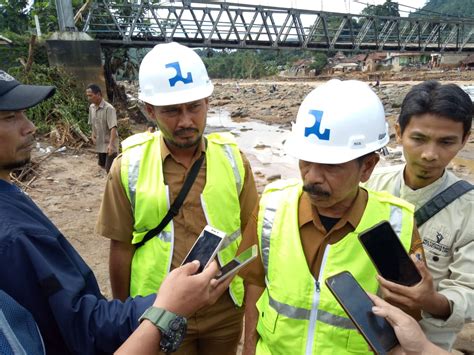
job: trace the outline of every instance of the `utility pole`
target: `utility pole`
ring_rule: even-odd
[[[59,32],[73,32],[77,31],[74,22],[73,9],[72,4],[72,0],[55,0],[57,12],[59,28]]]

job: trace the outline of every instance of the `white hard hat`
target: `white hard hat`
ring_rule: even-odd
[[[151,51],[146,54],[140,65],[139,74],[139,99],[154,106],[160,106],[171,105],[194,101],[208,97],[212,94],[214,87],[208,76],[205,66],[198,54],[191,49],[177,43],[172,42],[170,43],[156,45]]]
[[[291,132],[285,143],[285,148],[288,154],[298,159],[310,162],[325,164],[339,164],[352,160],[379,149],[386,145],[389,141],[388,124],[385,119],[384,108],[378,96],[364,83],[356,80],[342,81],[334,79],[318,87],[308,94],[301,104],[297,116],[296,123],[293,123]]]

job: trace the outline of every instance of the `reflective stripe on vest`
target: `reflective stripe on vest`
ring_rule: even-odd
[[[206,182],[201,198],[202,207],[208,224],[225,232],[227,236],[218,255],[219,259],[224,264],[232,260],[236,253],[241,238],[240,223],[240,212],[239,195],[241,191],[245,173],[241,156],[239,151],[231,137],[225,134],[212,134],[207,137],[209,143],[206,152],[207,171]],[[167,211],[170,205],[168,188],[163,182],[161,158],[151,174],[150,167],[155,163],[145,160],[146,156],[153,155],[161,156],[160,149],[160,135],[146,137],[140,142],[141,137],[138,138],[138,144],[129,144],[124,151],[122,162],[122,183],[132,206],[135,221],[132,244],[141,241],[146,232],[156,226]],[[174,236],[172,221],[162,232],[136,251],[132,263],[131,296],[144,295],[150,292],[155,292],[168,272],[172,259]],[[243,281],[239,278],[235,278],[230,289],[231,296],[239,307],[243,303]],[[148,259],[162,260],[154,270],[158,270],[156,280],[146,280],[153,278],[148,271],[152,266]],[[143,195],[149,185],[155,188],[149,197]],[[213,185],[213,193],[207,193],[209,184]],[[161,195],[153,201],[153,197],[158,191],[162,191]],[[153,179],[153,184],[143,180],[147,175],[149,179]],[[144,200],[150,202],[151,206],[146,209]],[[230,188],[225,184],[235,180]],[[140,175],[143,169],[147,170],[141,178]],[[213,171],[215,176],[210,176],[209,171]],[[157,209],[150,207],[156,205],[161,206]],[[165,244],[158,245],[156,239]],[[209,210],[207,204],[210,204],[213,210]],[[216,194],[220,196],[217,204]],[[156,187],[156,180],[161,187]],[[223,210],[222,203],[227,206]],[[143,268],[144,263],[149,265]],[[146,186],[140,188],[139,184]],[[161,269],[166,265],[166,270]],[[163,250],[167,250],[165,256]],[[145,162],[147,167],[143,168]]]
[[[136,192],[136,187],[138,179],[139,170],[141,158],[143,154],[143,147],[139,145],[136,149],[138,150],[131,158],[129,161],[128,172],[128,188],[130,196],[130,201],[133,212],[135,210]],[[137,160],[132,158],[137,157]]]
[[[384,219],[388,219],[407,250],[410,245],[413,227],[413,207],[407,203],[385,193],[374,193],[369,191],[369,197],[365,211],[357,228],[340,241],[326,247],[317,282],[309,271],[300,241],[294,242],[290,236],[299,235],[298,215],[289,211],[297,210],[301,187],[299,182],[292,180],[285,184],[281,182],[268,186],[261,198],[258,225],[259,243],[267,288],[257,304],[260,314],[257,329],[260,335],[260,339],[257,349],[261,353],[283,354],[289,351],[296,353],[323,353],[337,351],[358,351],[367,352],[367,345],[347,316],[324,284],[325,278],[345,269],[353,271],[354,275],[366,290],[375,293],[377,288],[375,277],[376,271],[356,238],[359,233]],[[311,283],[313,284],[311,294],[307,293]],[[278,315],[273,315],[266,305]],[[303,331],[307,338],[300,337]],[[297,254],[293,254],[297,249],[301,249]],[[282,230],[275,229],[278,225]],[[284,249],[272,250],[277,247]]]

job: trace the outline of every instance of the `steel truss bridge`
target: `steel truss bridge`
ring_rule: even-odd
[[[474,52],[474,19],[464,19],[381,17],[357,15],[275,7],[249,5],[215,1],[184,0],[180,2],[165,3],[151,0],[118,1],[104,0],[95,0],[90,7],[82,30],[99,40],[102,46],[151,47],[158,43],[176,41],[192,47],[224,48],[283,49],[301,49],[325,51],[350,51],[355,52],[378,51],[454,52]]]

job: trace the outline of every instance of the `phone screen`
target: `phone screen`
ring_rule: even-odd
[[[256,257],[258,253],[258,249],[257,245],[253,245],[242,252],[232,260],[220,269],[220,276],[217,277],[218,280],[223,279],[230,274],[232,274],[239,270],[242,267],[251,261]]]
[[[198,273],[202,272],[207,265],[211,260],[215,254],[216,249],[220,244],[223,239],[219,236],[213,234],[206,230],[203,230],[203,234],[198,238],[192,249],[189,253],[185,260],[183,261],[182,265],[197,260],[200,262],[200,265],[197,272]]]
[[[398,344],[398,341],[391,325],[383,318],[375,315],[372,311],[374,304],[352,275],[349,272],[345,271],[326,279],[326,284],[332,292],[345,311],[356,325],[366,340],[376,353],[382,354],[388,351]]]
[[[421,281],[421,277],[416,267],[404,249],[398,237],[392,228],[389,222],[385,221],[369,230],[362,233],[359,237],[367,252],[380,273],[386,279],[401,284],[409,286],[413,285]]]
[[[228,263],[221,268],[220,271],[222,276],[225,275],[233,270],[241,264],[236,260],[234,259]],[[221,277],[220,275],[219,279]]]

